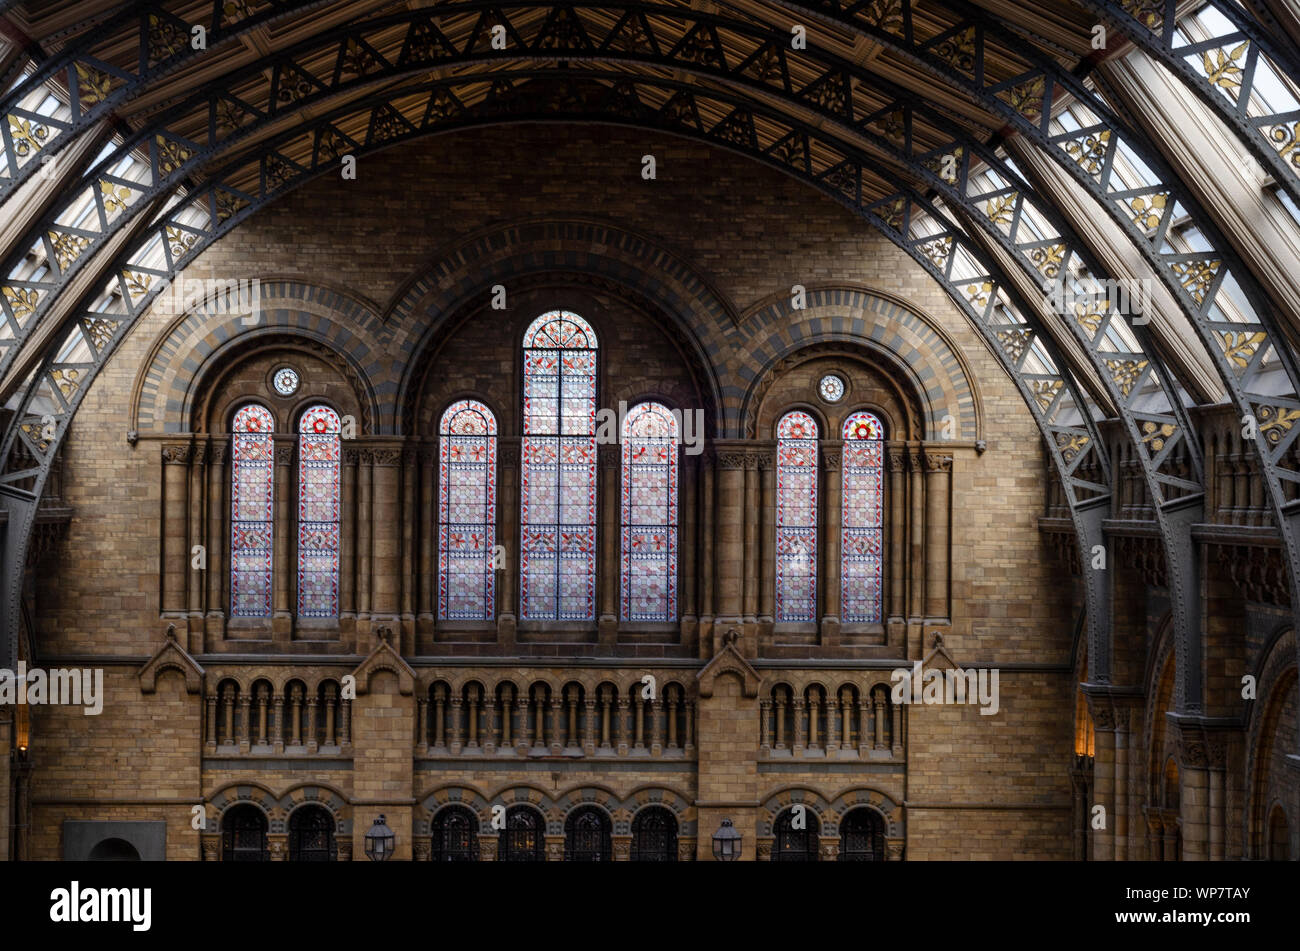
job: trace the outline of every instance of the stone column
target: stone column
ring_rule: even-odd
[[[284,695],[276,695],[272,701],[272,742],[273,754],[283,754],[285,745],[283,728],[284,710]]]
[[[352,736],[351,723],[352,701],[347,699],[342,699],[340,703],[340,747],[342,752],[350,752],[352,747]]]
[[[550,701],[550,715],[548,727],[551,755],[560,755],[563,751],[563,746],[560,739],[560,722],[562,715],[562,701],[558,689]]]
[[[901,444],[890,443],[886,455],[888,487],[887,501],[887,535],[885,541],[888,554],[886,587],[887,599],[885,610],[887,629],[887,644],[891,647],[903,647],[906,611],[906,576],[907,499],[905,466],[906,450]]]
[[[719,453],[715,537],[715,580],[717,588],[717,614],[714,621],[714,636],[706,656],[713,656],[721,645],[721,636],[731,627],[740,625],[742,620],[744,585],[745,475],[746,453],[733,448]]]
[[[319,750],[319,742],[317,734],[319,698],[315,693],[310,693],[306,699],[306,716],[305,737],[307,752],[314,753]]]
[[[1088,694],[1087,699],[1094,724],[1094,743],[1093,802],[1086,804],[1092,843],[1092,857],[1098,861],[1113,861],[1115,856],[1114,816],[1116,811],[1115,782],[1115,715],[1108,696]],[[1093,824],[1093,809],[1099,805],[1103,807],[1105,814],[1104,828],[1095,828]]]
[[[612,651],[617,639],[619,616],[619,590],[621,581],[619,567],[619,525],[620,515],[619,479],[621,460],[621,447],[616,445],[603,445],[598,447],[599,494],[597,499],[599,526],[597,591],[599,607],[598,640],[607,650]]]
[[[419,470],[420,502],[419,513],[420,539],[417,589],[419,593],[417,621],[417,629],[429,633],[433,631],[435,612],[437,608],[437,593],[436,542],[439,516],[435,486],[437,475],[437,449],[422,449],[419,454],[420,466]]]
[[[207,585],[208,559],[211,546],[208,535],[208,525],[204,509],[207,475],[208,445],[204,443],[196,446],[190,465],[189,506],[189,523],[190,543],[188,609],[191,620],[189,628],[193,638],[189,643],[191,649],[202,649],[202,622]],[[196,567],[193,553],[195,546],[202,546],[203,558]]]
[[[595,749],[596,703],[595,699],[587,698],[584,702],[585,719],[583,726],[583,737],[582,744],[585,755],[590,756],[594,755]]]
[[[770,755],[771,745],[770,725],[771,701],[764,699],[759,702],[760,710],[760,755],[765,756]]]
[[[699,495],[701,556],[699,564],[700,576],[700,622],[698,632],[697,657],[708,660],[712,655],[712,630],[715,608],[715,504],[714,499],[715,477],[715,457],[712,451],[704,453],[700,463],[700,491]]]
[[[680,554],[679,592],[680,630],[681,643],[690,650],[698,629],[697,571],[698,521],[698,490],[699,468],[697,458],[681,454],[679,458],[681,462],[681,478],[679,500],[679,519],[681,527],[678,537],[677,547]]]
[[[926,585],[925,614],[927,619],[947,623],[950,616],[948,594],[950,552],[949,523],[951,479],[953,459],[951,453],[936,451],[928,447],[925,452],[926,476]]]
[[[286,648],[291,638],[295,613],[297,532],[296,504],[297,495],[293,469],[297,440],[291,436],[276,436],[274,443],[274,494],[273,593],[273,611],[272,632],[273,640]]]
[[[399,517],[401,528],[401,615],[404,630],[413,631],[416,607],[416,588],[418,557],[416,548],[417,526],[423,523],[417,504],[417,494],[420,452],[412,448],[404,452],[402,472],[402,505]],[[403,647],[414,654],[414,643]]]
[[[462,697],[453,695],[450,700],[450,737],[448,745],[451,756],[459,755],[462,748]]]
[[[226,556],[228,541],[226,527],[229,514],[228,483],[225,466],[228,447],[224,437],[211,444],[209,451],[208,488],[207,611],[205,625],[206,633],[215,640],[224,636],[226,615],[229,607],[226,589],[228,570]]]
[[[514,644],[517,619],[518,584],[520,569],[520,546],[518,530],[520,519],[519,481],[520,447],[518,440],[501,440],[499,446],[498,541],[506,550],[506,565],[504,571],[497,573],[498,588],[497,611],[499,644],[506,646]]]
[[[865,757],[872,746],[870,739],[869,716],[868,712],[871,701],[868,694],[864,693],[860,698],[857,705],[858,721],[858,756]]]
[[[805,699],[801,696],[795,696],[792,703],[792,752],[795,757],[801,756],[805,748],[806,727],[805,722]]]
[[[842,441],[823,440],[820,455],[824,475],[822,552],[819,588],[822,593],[821,601],[824,607],[821,625],[821,644],[826,647],[838,646],[841,620],[841,520],[842,478],[841,461]]]
[[[239,698],[240,716],[238,743],[240,753],[247,753],[251,745],[251,696],[242,692]]]
[[[424,696],[417,696],[417,705],[416,737],[415,748],[418,755],[426,755],[429,747],[428,706],[428,698]]]
[[[628,731],[629,698],[625,696],[619,696],[617,702],[616,732],[617,736],[617,751],[619,756],[626,756],[629,748]]]
[[[214,754],[217,744],[217,696],[207,696],[206,701],[206,723],[205,752],[210,755]]]
[[[683,749],[688,756],[695,750],[695,702],[688,699],[685,703],[685,713],[684,717],[685,725],[685,736]]]
[[[925,529],[924,457],[918,445],[913,445],[908,452],[908,482],[910,509],[908,540],[908,600],[906,634],[906,657],[923,658],[923,623],[925,608]]]
[[[776,506],[774,447],[766,446],[758,451],[757,457],[760,480],[759,502],[761,513],[759,533],[759,623],[763,634],[770,634],[774,623],[775,605],[775,573],[776,557],[775,550],[776,530],[775,526]]]
[[[519,718],[519,728],[517,733],[516,746],[517,751],[522,755],[526,753],[531,744],[529,713],[529,702],[525,691],[516,699],[515,703]]]
[[[1209,860],[1214,861],[1224,861],[1226,857],[1226,764],[1227,754],[1225,738],[1211,736],[1208,748],[1208,769],[1209,788],[1208,792],[1209,824]]]
[[[1209,763],[1204,732],[1198,724],[1182,723],[1179,729],[1179,779],[1180,783],[1179,808],[1181,823],[1182,859],[1186,861],[1205,861],[1210,858],[1209,825]]]
[[[396,634],[401,630],[398,621],[400,589],[401,554],[400,469],[403,453],[398,446],[377,447],[372,451],[373,473],[371,575],[371,602],[372,624],[390,621]],[[404,638],[395,638],[393,644],[398,650],[409,651],[410,645],[403,643]],[[366,645],[364,653],[368,653],[377,643],[373,638]]]
[[[188,467],[193,449],[189,443],[177,444],[163,444],[161,452],[163,467],[163,585],[162,612],[164,617],[183,618],[186,612],[186,582],[190,560],[188,541]]]
[[[368,448],[357,451],[358,471],[356,502],[356,554],[355,558],[356,586],[356,606],[358,627],[357,648],[360,653],[365,654],[374,646],[367,640],[363,646],[360,631],[368,627],[372,612],[371,591],[373,454]]]
[[[342,455],[341,511],[342,515],[340,561],[340,627],[354,630],[357,611],[356,581],[357,571],[356,563],[357,540],[361,519],[358,503],[358,473],[359,451],[353,448],[344,448]]]
[[[758,592],[761,555],[759,550],[760,496],[758,456],[751,451],[745,454],[744,464],[743,533],[744,540],[742,560],[743,570],[743,602],[742,607],[743,621],[748,627],[757,621],[759,599]]]

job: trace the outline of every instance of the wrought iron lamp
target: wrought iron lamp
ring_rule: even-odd
[[[366,855],[373,861],[384,861],[390,858],[394,849],[395,839],[395,833],[386,825],[385,816],[381,814],[367,832],[364,838]]]
[[[719,828],[712,838],[714,860],[729,862],[737,860],[740,855],[743,836],[734,827],[731,819],[724,817]]]

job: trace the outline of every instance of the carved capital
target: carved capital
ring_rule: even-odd
[[[222,440],[213,443],[209,448],[209,461],[215,465],[224,465],[227,459],[229,448],[226,441]]]
[[[924,453],[925,468],[927,472],[934,472],[951,473],[953,464],[953,455],[948,451],[938,451],[927,448]]]
[[[275,466],[287,467],[292,464],[294,452],[294,447],[291,443],[287,445],[276,445],[274,450]]]
[[[886,455],[886,465],[889,472],[901,472],[905,470],[907,454],[902,450],[889,450]]]
[[[520,445],[513,443],[499,445],[498,457],[501,464],[508,469],[512,469],[518,466],[520,459]]]
[[[841,466],[841,451],[838,447],[834,449],[826,449],[821,452],[820,457],[823,471],[830,472],[839,470]]]
[[[362,460],[363,452],[356,448],[344,448],[342,456],[344,465],[349,466],[357,466]]]
[[[377,467],[394,467],[401,464],[403,454],[401,448],[391,447],[380,447],[372,450],[370,454],[372,464]]]
[[[718,468],[725,470],[734,470],[745,469],[748,457],[748,453],[743,451],[731,450],[726,450],[718,453],[717,459],[718,463]]]
[[[161,449],[163,463],[169,465],[188,465],[192,455],[193,448],[189,443],[183,444],[164,444]]]

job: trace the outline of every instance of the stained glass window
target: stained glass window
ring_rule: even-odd
[[[793,411],[782,417],[777,426],[776,571],[776,622],[811,622],[816,620],[816,526],[818,482],[818,429],[815,420],[805,412]]]
[[[438,534],[439,542],[439,619],[492,620],[495,616],[495,576],[493,554],[496,543],[496,487],[497,425],[493,414],[483,403],[464,399],[447,408],[439,424],[440,458]]]
[[[596,335],[579,315],[564,311],[552,311],[537,317],[524,338],[524,428],[522,444],[520,594],[522,619],[594,620],[596,571],[595,546],[596,496]]]
[[[341,422],[337,413],[327,406],[319,405],[310,408],[301,416],[299,427],[299,474],[298,615],[302,617],[332,617],[338,615],[338,590],[340,547],[340,490]]]
[[[880,623],[882,619],[883,577],[883,451],[884,429],[879,417],[867,412],[855,412],[848,417],[843,425],[841,602],[842,620],[846,623]]]
[[[658,402],[645,402],[631,408],[622,425],[622,523],[621,534],[622,568],[621,616],[624,621],[675,621],[677,608],[678,425],[670,409]]]
[[[270,617],[272,607],[273,463],[273,418],[269,411],[259,405],[246,405],[236,412],[232,422],[231,480],[231,615],[243,617]]]

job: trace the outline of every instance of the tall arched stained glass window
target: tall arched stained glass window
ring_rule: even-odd
[[[776,622],[812,622],[816,620],[816,565],[818,470],[818,428],[815,420],[804,411],[792,411],[783,416],[777,426],[776,569]]]
[[[657,402],[645,402],[633,407],[624,419],[622,433],[622,522],[621,533],[622,571],[621,618],[626,621],[676,621],[677,607],[678,423],[671,410]]]
[[[301,417],[299,427],[298,615],[302,617],[332,617],[338,615],[338,595],[340,556],[340,490],[341,422],[337,413],[328,406],[317,405],[309,408]]]
[[[539,316],[527,330],[524,341],[524,427],[522,449],[521,511],[521,602],[523,619],[595,620],[596,443],[595,438],[596,388],[596,337],[590,326],[578,315],[565,311],[552,311]]]
[[[274,420],[269,411],[259,405],[246,405],[235,413],[232,423],[231,488],[231,615],[239,617],[270,617],[272,606],[273,484],[273,442]]]
[[[491,621],[495,616],[495,573],[492,556],[495,548],[497,431],[496,418],[484,404],[466,399],[449,406],[439,423],[439,499],[438,532],[439,556],[439,619]]]
[[[869,412],[855,412],[846,419],[843,429],[841,528],[842,532],[841,600],[842,620],[846,623],[880,623],[882,619],[883,575],[883,454],[884,429],[881,420]]]

